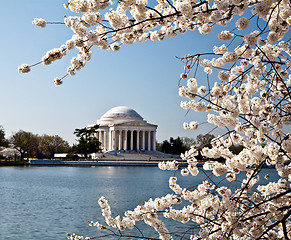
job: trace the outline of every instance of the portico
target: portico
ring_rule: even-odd
[[[137,151],[141,150],[152,151],[156,150],[156,133],[157,125],[151,124],[146,122],[137,112],[132,109],[128,107],[116,107],[111,109],[102,116],[97,122],[99,128],[97,134],[97,138],[101,143],[104,151],[121,150],[131,151],[135,150]]]

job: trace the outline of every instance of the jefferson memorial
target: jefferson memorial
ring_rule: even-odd
[[[156,133],[157,125],[151,124],[146,121],[134,110],[128,107],[124,106],[119,106],[111,109],[104,114],[97,122],[99,126],[97,134],[97,138],[101,143],[104,151],[121,150],[143,150],[152,151],[156,150]],[[89,127],[93,125],[89,125]]]

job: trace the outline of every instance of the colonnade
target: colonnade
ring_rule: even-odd
[[[109,132],[101,129],[97,131],[97,139],[101,142],[104,149],[108,151],[113,150],[146,150],[150,151],[152,150],[156,150],[156,130],[140,130],[136,129],[132,130],[116,129],[109,129]]]

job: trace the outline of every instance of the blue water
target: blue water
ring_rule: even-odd
[[[123,215],[123,212],[129,209],[133,209],[138,205],[150,198],[160,197],[172,192],[168,185],[168,178],[174,174],[170,171],[162,171],[154,167],[102,167],[90,168],[68,167],[1,167],[0,173],[0,240],[20,240],[24,239],[33,240],[37,240],[41,239],[50,240],[66,239],[66,233],[74,233],[89,236],[93,236],[98,235],[96,229],[88,226],[87,221],[90,220],[104,222],[97,200],[101,196],[105,196],[109,202],[114,217],[118,215]],[[178,179],[178,183],[184,187],[194,185],[199,183],[206,177],[201,173],[196,177],[182,177],[177,172]],[[177,229],[181,226],[174,223],[168,223]],[[264,169],[264,173],[274,172],[274,170]],[[151,231],[145,228],[145,232]]]

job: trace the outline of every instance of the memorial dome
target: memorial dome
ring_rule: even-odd
[[[97,138],[102,145],[103,151],[121,150],[126,151],[130,151],[134,150],[139,151],[141,150],[146,151],[152,151],[156,150],[156,133],[157,125],[151,124],[146,121],[134,110],[126,106],[119,106],[113,108],[109,110],[104,114],[101,117],[97,122],[98,127],[96,134]],[[86,127],[92,126],[91,124]]]
[[[118,123],[134,121],[144,121],[142,117],[134,110],[131,108],[124,106],[117,106],[119,107],[115,107],[106,112],[98,121],[97,119],[97,124],[102,125],[110,123]]]

